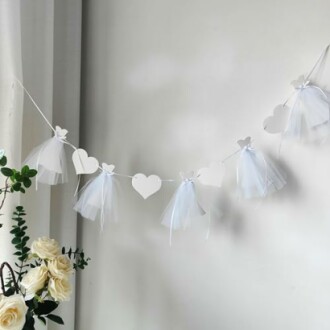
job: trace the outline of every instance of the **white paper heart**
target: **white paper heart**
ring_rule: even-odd
[[[147,177],[147,176],[141,173],[139,173],[134,175],[132,179],[132,185],[135,190],[145,199],[146,199],[155,193],[160,190],[162,183],[161,179],[156,175],[151,175]]]
[[[286,127],[290,111],[289,107],[285,105],[277,105],[273,111],[273,115],[268,117],[265,119],[263,124],[264,130],[271,134],[283,133]]]
[[[56,126],[55,128],[56,134],[57,137],[61,139],[66,139],[66,136],[68,132],[68,130],[64,129],[63,130],[60,126]]]
[[[102,163],[102,169],[107,172],[111,174],[112,174],[115,168],[115,165],[111,164],[109,165],[105,163]]]
[[[238,140],[237,142],[238,144],[242,149],[247,146],[251,144],[251,137],[247,137],[243,140]]]
[[[93,157],[88,157],[88,156],[87,152],[83,149],[77,149],[73,152],[72,157],[72,161],[73,161],[76,172],[77,175],[82,174],[91,174],[97,171],[98,167],[99,167],[99,163],[97,159]]]
[[[225,169],[224,165],[221,163],[212,163],[206,168],[201,168],[198,172],[198,179],[201,184],[206,185],[218,187],[221,187]]]
[[[300,86],[304,85],[306,82],[305,76],[303,75],[300,76],[295,80],[292,81],[291,84],[294,88],[298,88]]]

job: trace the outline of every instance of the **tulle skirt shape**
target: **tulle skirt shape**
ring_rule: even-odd
[[[101,229],[103,229],[105,222],[108,221],[117,222],[117,213],[118,191],[118,185],[117,181],[113,175],[104,171],[84,186],[77,202],[73,208],[85,218],[94,221],[98,218],[100,219]]]
[[[36,179],[38,182],[50,185],[54,185],[67,182],[67,166],[65,152],[64,148],[64,144],[61,140],[54,136],[32,150],[31,152],[24,162],[27,165],[31,168],[36,169],[38,172]]]
[[[328,95],[319,88],[315,86],[308,86],[297,91],[291,110],[287,126],[284,132],[284,137],[299,140],[303,140],[312,139],[320,137],[324,137],[324,135],[329,133],[329,128],[324,126],[329,122],[330,111],[329,113],[329,102]]]
[[[240,197],[247,199],[262,197],[265,197],[272,193],[281,189],[286,185],[286,181],[285,177],[270,160],[265,157],[262,152],[256,150],[251,148],[244,148],[241,152],[238,162],[237,169],[237,176],[238,192]]]
[[[205,212],[198,202],[194,183],[191,181],[183,181],[175,193],[170,202],[166,208],[162,216],[162,224],[172,230],[186,228],[190,225],[192,218],[197,216],[201,216],[205,214]]]

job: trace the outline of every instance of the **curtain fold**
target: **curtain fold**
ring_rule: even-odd
[[[0,134],[0,148],[4,148],[9,161],[8,166],[19,166],[21,162],[22,121],[23,105],[22,101],[23,95],[21,91],[15,89],[13,85],[15,75],[18,79],[22,79],[21,40],[20,0],[7,1],[1,0],[0,3],[0,95],[0,121],[1,125]],[[11,238],[8,229],[11,225],[11,213],[15,205],[19,204],[20,198],[18,195],[13,196],[9,194],[5,206],[2,210],[3,216],[0,217],[0,222],[4,225],[0,232],[0,260],[14,261],[12,255],[13,250],[10,245]]]
[[[10,165],[19,167],[31,149],[50,137],[52,133],[27,97],[23,98],[23,93],[19,86],[12,87],[13,76],[17,76],[24,84],[52,124],[68,129],[68,138],[74,145],[79,145],[80,55],[81,31],[81,0],[0,0],[0,120],[1,124],[0,137],[0,147],[4,148],[10,160]],[[58,240],[61,245],[76,247],[76,222],[77,216],[72,207],[74,200],[73,196],[77,182],[73,167],[70,161],[72,150],[68,148],[67,153],[69,176],[69,182],[63,185],[52,187],[38,185],[38,191],[32,186],[26,195],[10,199],[0,221],[7,226],[0,231],[0,260],[13,261],[8,229],[10,225],[10,215],[14,206],[20,203],[26,208],[31,240],[41,236],[49,236]],[[62,304],[58,313],[64,320],[66,329],[74,329],[75,309],[75,295],[73,295],[70,302]],[[64,329],[51,321],[46,328],[49,330]],[[45,329],[41,323],[37,328]]]

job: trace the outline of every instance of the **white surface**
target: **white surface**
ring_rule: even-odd
[[[178,171],[196,170],[237,150],[236,141],[243,136],[252,135],[256,146],[276,157],[279,144],[278,136],[264,133],[262,120],[293,91],[290,82],[301,74],[307,72],[330,39],[329,2],[325,0],[289,1],[148,0],[132,1],[85,0],[84,30],[83,129],[89,134],[83,134],[82,147],[100,159],[114,163],[119,173],[156,173],[163,178],[178,178]],[[160,225],[160,215],[176,187],[169,183],[157,194],[144,201],[131,188],[131,181],[122,179],[120,222],[110,227],[100,235],[98,226],[88,221],[80,221],[80,241],[92,259],[91,266],[81,275],[77,330],[117,329],[122,330],[328,330],[330,326],[330,201],[330,157],[328,145],[305,147],[283,145],[281,163],[289,175],[287,188],[259,205],[241,203],[227,192],[235,190],[235,158],[228,161],[222,196],[224,219],[212,220],[210,239],[204,242],[205,228],[176,233],[172,248],[168,247],[168,230]]]

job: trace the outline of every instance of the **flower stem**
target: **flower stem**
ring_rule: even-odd
[[[7,190],[9,187],[8,183],[9,177],[5,180],[5,185],[3,198],[1,203],[0,206],[0,210],[1,210],[3,206],[6,199],[6,197],[8,190]]]
[[[6,292],[4,280],[4,276],[3,271],[4,273],[4,269],[6,266],[9,270],[11,274],[12,279],[14,284],[15,292],[18,293],[19,293],[19,287],[13,270],[9,263],[5,262],[3,262],[0,267],[0,274],[1,288],[4,295],[6,295]]]

